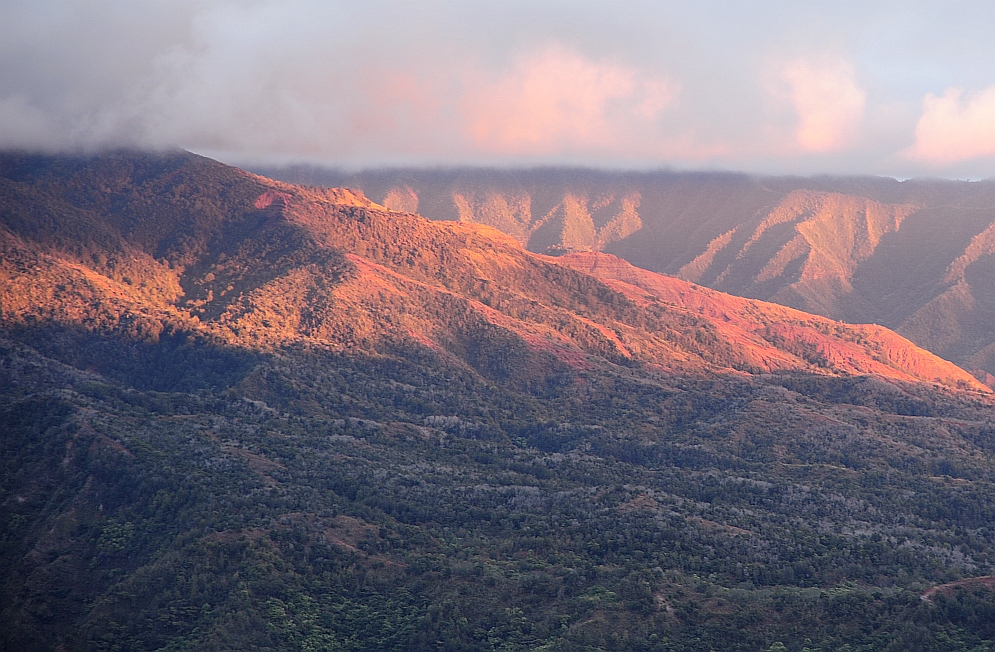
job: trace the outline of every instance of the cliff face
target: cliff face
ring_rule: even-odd
[[[641,268],[669,274],[738,295],[766,300],[852,323],[880,323],[907,336],[917,344],[980,374],[995,371],[990,345],[995,344],[993,288],[988,287],[992,232],[995,227],[995,184],[988,182],[906,181],[878,178],[767,178],[728,174],[620,173],[551,169],[504,171],[463,169],[436,171],[378,171],[346,176],[311,169],[275,171],[291,179],[358,187],[394,208],[419,212],[432,219],[488,224],[510,235],[531,251],[557,254],[580,251],[610,252]]]
[[[840,318],[847,312],[846,302],[853,297],[853,276],[860,264],[872,257],[883,236],[898,230],[903,220],[918,208],[912,204],[883,204],[864,198],[841,194],[796,190],[787,195],[771,210],[715,238],[703,253],[677,271],[680,277],[741,295],[763,297],[782,304],[802,306],[814,313]]]

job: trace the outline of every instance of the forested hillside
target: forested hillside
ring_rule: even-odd
[[[968,374],[881,327],[856,327],[649,273],[606,255],[539,256],[487,225],[437,223],[375,203],[357,192],[291,186],[191,155],[120,152],[91,157],[0,156],[0,645],[7,649],[535,650],[991,650],[995,600],[984,581],[925,593],[930,587],[995,572],[995,415],[991,393]]]

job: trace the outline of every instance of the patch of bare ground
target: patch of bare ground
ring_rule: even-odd
[[[957,589],[980,588],[995,589],[995,575],[989,575],[962,579],[952,582],[931,587],[921,594],[922,599],[927,600],[938,594],[942,594],[946,597],[950,597]]]

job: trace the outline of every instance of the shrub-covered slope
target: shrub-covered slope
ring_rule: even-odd
[[[758,650],[782,641],[789,649],[982,649],[989,644],[992,597],[975,583],[919,599],[928,586],[995,573],[994,417],[990,397],[965,374],[882,329],[851,327],[645,273],[610,258],[539,258],[486,226],[435,223],[377,206],[358,194],[287,186],[189,155],[155,156],[124,152],[81,159],[6,156],[3,160],[0,377],[0,642],[7,649],[477,649]]]
[[[328,170],[301,167],[270,171],[280,179],[356,187],[393,209],[419,212],[431,218],[493,225],[537,252],[605,251],[643,268],[675,275],[725,292],[772,301],[835,319],[884,325],[980,376],[995,374],[993,339],[992,243],[995,220],[995,185],[991,181],[897,180],[871,177],[755,177],[725,173],[619,172],[567,169],[527,169],[375,170],[349,175]]]
[[[424,346],[468,365],[486,377],[535,381],[606,363],[693,373],[800,371],[835,374],[873,373],[905,380],[924,380],[985,391],[971,376],[885,331],[837,324],[753,302],[745,302],[687,285],[686,293],[742,306],[738,319],[761,338],[749,343],[723,327],[728,317],[645,296],[636,300],[587,274],[523,250],[516,241],[487,226],[429,221],[415,215],[390,211],[353,192],[288,186],[186,154],[161,159],[124,153],[85,161],[15,159],[7,163],[11,210],[3,215],[3,320],[9,327],[31,331],[36,323],[157,338],[164,324],[248,350],[301,343],[355,351],[379,351],[392,346]],[[847,352],[842,355],[809,354],[819,347]],[[883,353],[883,337],[896,352]]]

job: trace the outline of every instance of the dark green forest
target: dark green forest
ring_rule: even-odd
[[[988,589],[961,590],[924,601],[919,595],[930,585],[991,573],[995,564],[994,422],[989,408],[975,400],[861,378],[770,377],[762,381],[672,379],[600,374],[538,394],[512,391],[422,351],[365,357],[296,347],[251,359],[193,342],[150,353],[147,344],[82,336],[71,340],[74,352],[93,350],[86,372],[38,354],[27,330],[2,341],[0,443],[4,649],[178,650],[183,649],[364,650],[777,650],[991,650],[995,600]],[[59,337],[49,331],[37,346],[58,354]]]

